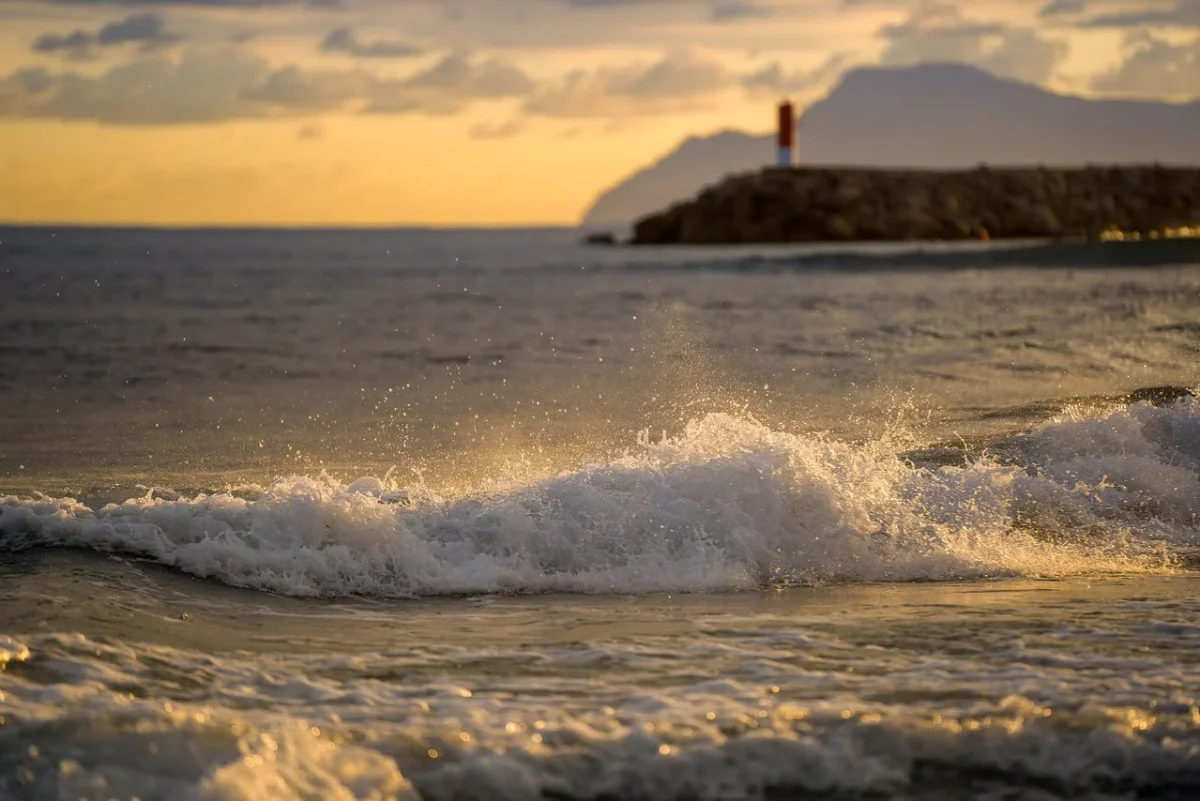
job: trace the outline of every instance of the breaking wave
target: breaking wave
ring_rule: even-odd
[[[992,453],[960,465],[920,467],[899,456],[893,442],[850,444],[825,437],[793,435],[725,414],[694,420],[678,437],[640,438],[634,454],[501,491],[446,498],[420,487],[405,489],[389,479],[366,478],[347,484],[325,475],[282,477],[267,487],[181,497],[159,491],[94,510],[72,498],[5,498],[0,501],[0,550],[59,546],[138,555],[231,585],[298,596],[337,597],[360,595],[403,597],[481,593],[622,593],[730,591],[801,583],[945,580],[993,576],[1057,576],[1081,573],[1173,569],[1200,544],[1200,401],[1187,396],[1168,406],[1137,403],[1095,418],[1068,413],[1027,434],[993,442]]]

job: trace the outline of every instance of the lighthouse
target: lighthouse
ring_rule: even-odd
[[[790,100],[785,100],[778,106],[778,167],[788,167],[793,166],[796,135],[795,128],[795,117],[794,108]]]

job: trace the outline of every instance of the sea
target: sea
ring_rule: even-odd
[[[0,227],[0,800],[350,801],[796,801],[800,799],[1192,799],[1200,797],[1200,355],[1200,240],[675,248],[583,246],[580,230],[245,230]]]

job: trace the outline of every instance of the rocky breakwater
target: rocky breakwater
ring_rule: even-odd
[[[704,190],[693,199],[637,221],[630,244],[727,244],[805,242],[949,240],[992,238],[1099,238],[1112,231],[1151,236],[1167,230],[1200,225],[1200,169],[1156,166],[1117,166],[1070,169],[1038,168],[980,168],[967,171],[942,171],[834,168],[775,168],[731,177]]]

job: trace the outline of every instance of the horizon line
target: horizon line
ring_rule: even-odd
[[[330,223],[248,222],[244,223],[222,222],[119,222],[14,221],[0,220],[0,229],[56,229],[123,230],[177,232],[182,231],[469,231],[535,231],[558,230],[569,231],[619,226],[605,226],[589,225],[582,222],[568,223],[386,223]]]

